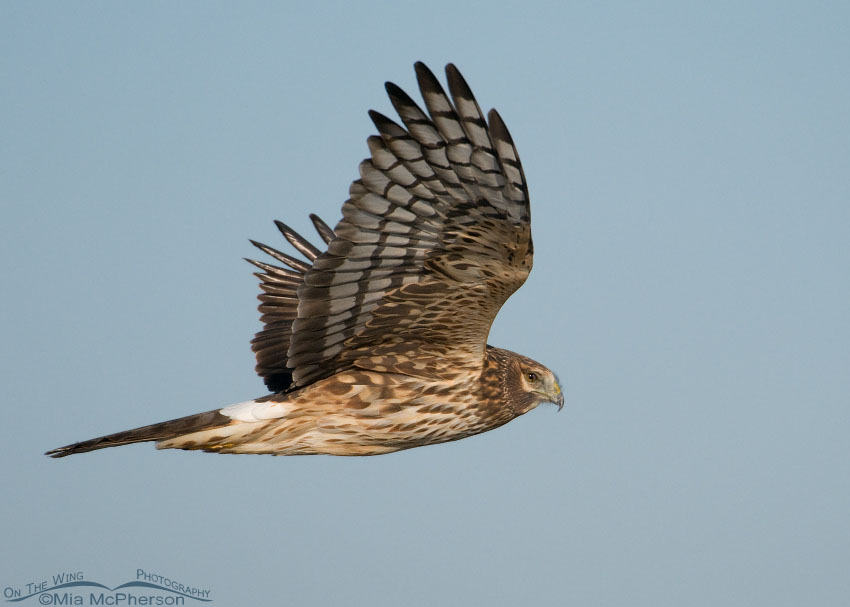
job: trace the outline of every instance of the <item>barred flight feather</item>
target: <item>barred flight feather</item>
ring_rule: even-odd
[[[386,329],[404,306],[395,301],[409,284],[435,282],[442,283],[437,293],[466,286],[464,281],[485,279],[495,283],[488,291],[498,295],[472,322],[475,342],[463,350],[481,351],[493,318],[506,297],[521,285],[531,266],[527,191],[513,143],[497,114],[489,114],[494,128],[492,133],[465,80],[453,66],[446,67],[451,99],[424,64],[416,64],[417,77],[428,114],[397,86],[388,82],[386,90],[405,127],[374,111],[369,113],[380,134],[368,140],[371,157],[360,163],[361,178],[352,183],[349,200],[343,205],[343,218],[335,227],[326,252],[320,254],[289,228],[282,229],[287,239],[313,263],[309,269],[269,247],[261,249],[304,275],[297,288],[298,314],[285,333],[274,333],[290,339],[284,368],[291,372],[294,387],[302,386],[350,367],[356,350],[374,346],[381,337],[369,328],[371,322]],[[430,340],[432,327],[420,324],[405,331],[405,339]],[[446,314],[457,314],[441,306],[437,295],[431,314],[436,327]],[[272,297],[291,297],[291,292],[268,283]],[[498,218],[501,225],[479,225],[485,218]],[[266,350],[266,340],[254,340]],[[288,298],[279,304],[290,307]],[[280,355],[281,345],[273,350]]]

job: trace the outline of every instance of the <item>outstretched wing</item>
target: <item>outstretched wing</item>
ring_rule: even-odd
[[[360,164],[361,179],[354,182],[326,252],[319,254],[288,239],[313,261],[296,290],[297,314],[291,289],[270,295],[286,299],[265,301],[266,328],[256,336],[255,344],[266,343],[257,353],[268,369],[276,369],[281,384],[290,379],[296,388],[352,367],[444,378],[459,368],[482,368],[489,327],[503,303],[525,281],[533,263],[527,186],[515,146],[500,116],[492,109],[486,121],[461,73],[451,64],[446,68],[451,100],[425,64],[416,63],[416,73],[428,115],[396,85],[387,82],[387,91],[406,128],[376,112],[369,112],[381,135],[368,138],[371,157]],[[269,374],[258,368],[269,384]],[[279,319],[280,313],[296,317]]]

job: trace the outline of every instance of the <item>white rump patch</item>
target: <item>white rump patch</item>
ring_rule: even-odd
[[[245,422],[255,422],[285,417],[292,409],[288,403],[274,402],[269,401],[265,402],[249,401],[229,405],[221,409],[220,413],[235,420]]]

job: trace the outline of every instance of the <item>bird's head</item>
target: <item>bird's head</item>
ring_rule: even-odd
[[[534,361],[528,361],[532,364],[520,364],[520,377],[523,390],[532,404],[525,411],[529,410],[542,403],[551,403],[557,405],[559,410],[563,409],[564,397],[560,383],[555,373],[546,367]]]
[[[504,373],[503,377],[506,396],[517,415],[523,414],[543,403],[551,403],[557,405],[559,410],[563,407],[564,399],[561,385],[555,373],[543,365],[527,357],[511,352],[502,350],[507,355],[503,363]]]

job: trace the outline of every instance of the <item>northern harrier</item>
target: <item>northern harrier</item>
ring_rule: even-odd
[[[387,82],[386,89],[404,127],[375,111],[369,113],[381,135],[368,138],[371,157],[360,163],[360,179],[353,182],[339,222],[333,230],[313,214],[311,220],[328,249],[323,253],[283,223],[276,223],[286,240],[307,259],[301,260],[254,241],[259,249],[289,268],[248,260],[260,269],[262,329],[252,341],[258,372],[272,393],[261,398],[194,415],[84,441],[47,452],[54,458],[136,442],[156,441],[158,448],[194,449],[222,453],[373,455],[464,438],[502,425],[547,401],[563,407],[563,391],[551,370],[524,356],[486,344],[491,325],[502,304],[524,283],[533,265],[528,189],[514,143],[497,111],[491,109],[486,120],[460,72],[450,63],[446,69],[450,96],[422,62],[414,66],[427,114],[398,86]]]

